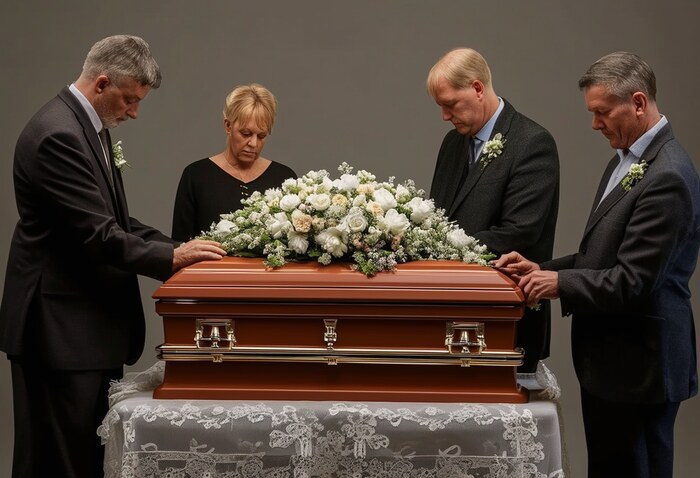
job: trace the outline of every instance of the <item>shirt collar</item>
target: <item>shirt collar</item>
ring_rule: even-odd
[[[103,124],[94,108],[87,98],[80,91],[74,84],[69,85],[69,89],[83,107],[87,114],[91,122],[97,133],[99,133],[103,128]]]
[[[668,124],[668,120],[662,114],[660,120],[651,128],[641,136],[629,147],[629,151],[637,160],[642,157],[642,156],[653,139],[664,126]],[[617,151],[620,158],[625,157],[625,152],[619,148]]]
[[[489,140],[493,131],[496,122],[500,114],[504,108],[504,103],[503,99],[499,97],[499,105],[497,109],[491,117],[482,128],[475,136],[475,137],[483,143]]]

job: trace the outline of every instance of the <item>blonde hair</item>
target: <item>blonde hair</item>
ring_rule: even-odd
[[[270,133],[272,129],[276,115],[277,101],[274,95],[267,89],[261,85],[253,83],[251,84],[238,86],[227,95],[223,112],[224,118],[229,120],[232,124],[237,121],[241,124],[246,124],[252,117],[258,126],[265,129]]]
[[[473,80],[479,80],[485,87],[490,88],[492,80],[491,73],[487,63],[483,56],[475,50],[468,48],[458,48],[452,50],[441,57],[435,65],[430,70],[426,83],[426,87],[430,95],[436,97],[439,79],[443,78],[449,82],[454,88],[463,88],[471,86]]]

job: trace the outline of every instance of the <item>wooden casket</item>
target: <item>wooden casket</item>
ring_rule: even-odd
[[[527,402],[527,391],[516,383],[516,369],[522,362],[522,351],[515,348],[516,325],[524,310],[524,296],[511,280],[494,269],[451,261],[418,261],[399,265],[395,272],[384,272],[369,278],[345,264],[292,263],[275,270],[266,269],[261,258],[225,258],[219,261],[197,263],[178,272],[155,292],[156,310],[164,320],[164,343],[158,347],[159,358],[166,360],[164,382],[154,391],[154,398],[222,399],[472,402]]]

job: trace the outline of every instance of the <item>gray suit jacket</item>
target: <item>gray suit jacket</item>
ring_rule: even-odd
[[[14,164],[14,186],[19,218],[11,243],[0,315],[0,348],[10,356],[31,358],[61,369],[99,369],[116,368],[136,361],[142,352],[144,340],[144,318],[136,273],[164,280],[171,274],[174,242],[156,230],[142,224],[129,216],[120,173],[114,170],[111,186],[99,139],[85,111],[68,89],[64,88],[59,95],[42,107],[22,131],[16,145]]]
[[[473,235],[497,255],[516,250],[535,261],[541,262],[552,258],[559,194],[559,161],[555,141],[548,131],[517,111],[505,100],[504,108],[497,120],[492,134],[502,133],[506,141],[501,155],[493,159],[483,168],[479,165],[472,169],[461,189],[459,183],[461,172],[465,166],[468,138],[454,130],[447,133],[440,149],[431,188],[431,195],[437,207],[446,209],[450,220],[456,221],[468,234]],[[549,355],[549,302],[537,313],[529,309],[520,324],[518,344],[526,350],[526,362],[532,364]]]
[[[602,179],[577,253],[541,264],[542,269],[559,270],[559,286],[563,314],[572,314],[572,349],[574,364],[581,386],[592,394],[608,400],[637,403],[654,403],[684,400],[697,393],[696,347],[694,323],[690,300],[689,280],[695,269],[700,241],[700,181],[688,154],[675,139],[668,124],[658,133],[641,158],[649,165],[644,177],[627,192],[619,185],[596,207],[619,158],[615,156],[610,162]]]

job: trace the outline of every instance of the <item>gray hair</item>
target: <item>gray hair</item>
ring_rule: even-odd
[[[581,78],[578,83],[578,87],[582,90],[591,86],[600,85],[607,87],[610,93],[620,98],[625,98],[636,92],[643,92],[650,100],[655,102],[656,92],[656,79],[653,70],[642,58],[635,54],[623,51],[619,51],[604,56],[591,65],[588,70]]]
[[[93,79],[102,74],[109,76],[112,81],[117,84],[129,79],[137,81],[142,85],[146,85],[154,89],[159,88],[161,81],[161,75],[159,67],[152,55],[148,44],[140,37],[129,35],[115,35],[103,39],[94,44],[87,55],[83,67],[83,75],[89,79]]]

